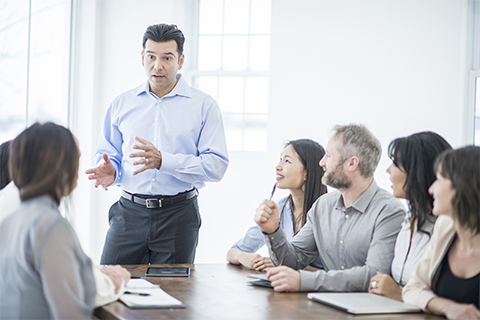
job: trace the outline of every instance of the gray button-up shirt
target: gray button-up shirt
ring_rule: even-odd
[[[342,195],[337,191],[323,195],[315,202],[308,214],[306,224],[290,243],[285,238],[284,231],[280,228],[272,234],[265,235],[266,242],[269,249],[272,262],[276,265],[284,265],[297,269],[302,269],[308,265],[320,255],[325,270],[313,272],[301,270],[301,291],[367,291],[371,277],[378,271],[389,274],[394,253],[395,241],[405,215],[405,209],[399,200],[394,198],[391,194],[381,188],[373,181],[368,188],[351,207],[345,208]]]

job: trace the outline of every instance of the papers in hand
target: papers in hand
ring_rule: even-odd
[[[123,294],[119,299],[130,308],[181,308],[185,307],[182,302],[171,296],[160,288],[158,285],[153,284],[146,280],[142,279],[130,279],[125,288],[130,294]],[[140,293],[149,295],[139,295]]]

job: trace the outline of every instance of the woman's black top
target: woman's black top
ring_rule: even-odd
[[[473,304],[479,309],[480,297],[480,273],[473,277],[468,279],[457,278],[451,271],[448,260],[448,254],[446,254],[443,260],[440,272],[434,292],[440,297],[446,298],[460,303]]]

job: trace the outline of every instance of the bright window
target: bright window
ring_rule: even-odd
[[[475,82],[476,86],[475,95],[475,123],[474,138],[474,144],[480,146],[480,77],[477,77]]]
[[[196,70],[193,74],[193,82],[196,87],[212,96],[219,104],[223,117],[228,149],[234,151],[244,151],[265,152],[267,145],[267,122],[269,82],[268,75],[270,51],[270,15],[271,5],[270,0],[199,0],[198,47],[198,57]]]
[[[2,73],[0,80],[0,143],[7,140],[12,139],[26,127],[37,121],[52,121],[67,127],[68,123],[69,69],[70,24],[71,0],[45,0],[39,1],[17,0],[7,0],[0,3],[0,69]]]

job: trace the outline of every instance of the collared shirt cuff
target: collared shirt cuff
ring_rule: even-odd
[[[120,175],[118,174],[119,170],[117,164],[113,161],[110,160],[115,169],[114,178],[114,180],[112,184],[106,187],[108,187],[118,185],[120,185],[119,181],[120,179]],[[103,157],[96,165],[95,167],[97,167],[103,164],[104,162]]]
[[[315,285],[318,275],[318,271],[314,272],[303,270],[299,270],[300,274],[300,291],[316,291]]]
[[[162,150],[162,163],[159,169],[158,167],[157,169],[163,172],[168,174],[175,171],[176,169],[177,164],[176,161],[174,154],[169,153],[167,152],[163,152]]]
[[[272,233],[267,233],[262,230],[262,234],[267,235],[272,235],[276,233],[277,233],[280,228],[280,223],[276,230]]]

